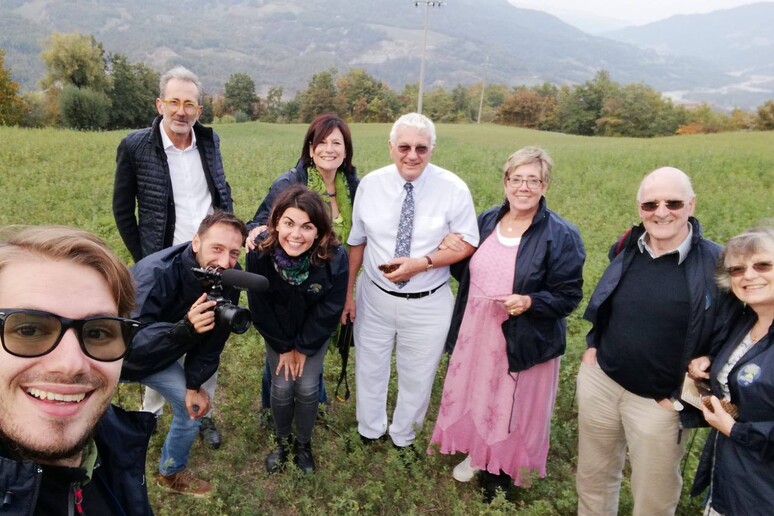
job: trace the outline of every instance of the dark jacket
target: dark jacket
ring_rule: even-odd
[[[131,316],[144,324],[133,339],[131,351],[124,361],[121,376],[122,380],[136,381],[167,368],[185,354],[185,366],[186,388],[197,390],[218,368],[220,356],[230,333],[229,328],[219,322],[214,329],[204,334],[196,334],[186,319],[186,315],[193,303],[207,290],[193,274],[190,268],[199,267],[190,243],[184,243],[155,253],[141,260],[131,269],[137,286],[137,307]],[[223,296],[236,305],[240,293],[231,287],[223,291]]]
[[[175,227],[175,207],[168,163],[161,136],[161,119],[159,115],[150,127],[131,133],[120,142],[117,151],[113,199],[113,212],[118,230],[127,248],[136,262],[153,253],[172,245]],[[213,130],[196,122],[193,127],[202,164],[214,207],[231,212],[233,208],[230,187],[226,181],[221,156],[218,136]]]
[[[713,429],[707,439],[691,493],[696,496],[711,484],[712,507],[724,515],[755,515],[768,516],[774,513],[774,325],[767,335],[755,344],[730,371],[728,382],[731,400],[739,409],[739,416],[728,438]],[[735,321],[726,344],[712,360],[711,374],[712,392],[722,398],[717,376],[734,350],[758,319],[750,309]]]
[[[115,514],[139,515],[153,515],[147,494],[145,472],[145,463],[148,443],[155,424],[155,416],[145,412],[127,412],[117,406],[110,406],[97,425],[94,437],[99,456],[93,473],[92,482],[99,482],[108,499],[113,502]],[[42,479],[42,469],[32,461],[10,459],[0,446],[0,514],[18,516],[34,515]]]
[[[680,370],[686,371],[689,361],[698,356],[711,354],[712,350],[718,347],[727,331],[724,327],[724,321],[731,302],[728,296],[719,291],[714,278],[716,264],[721,248],[718,244],[703,238],[700,223],[692,216],[689,221],[693,229],[691,248],[682,265],[685,269],[690,303],[684,352],[681,361]],[[599,347],[601,335],[609,321],[611,296],[639,250],[637,240],[646,231],[641,224],[634,227],[617,243],[613,245],[609,253],[611,263],[604,272],[589,301],[583,317],[593,325],[587,336],[587,347]],[[692,427],[700,425],[703,420],[700,412],[687,406],[681,413],[681,419],[684,426]],[[681,383],[674,386],[673,398],[679,398]]]
[[[564,318],[576,308],[582,299],[582,271],[585,260],[585,251],[578,229],[573,225],[547,208],[545,198],[542,198],[530,227],[523,234],[516,256],[513,292],[523,295],[529,295],[532,301],[530,309],[518,316],[511,316],[501,325],[506,340],[509,371],[514,372],[522,371],[563,354],[566,348],[566,323]],[[451,267],[453,274],[460,281],[451,324],[446,343],[447,350],[453,350],[464,314],[470,286],[469,259]],[[495,230],[497,222],[506,214],[509,208],[506,204],[487,210],[478,217],[481,243]]]
[[[269,289],[259,293],[248,291],[248,300],[254,326],[274,351],[281,354],[295,349],[308,356],[312,356],[329,340],[337,325],[345,302],[348,274],[348,259],[343,247],[339,245],[332,251],[333,255],[323,266],[310,265],[309,277],[299,285],[291,285],[280,277],[270,256],[255,249],[247,255],[247,271],[265,276],[269,281]]]
[[[249,229],[262,225],[267,225],[270,213],[277,196],[289,186],[298,183],[308,185],[307,160],[304,158],[300,158],[295,167],[282,174],[272,184],[268,193],[259,206],[252,220],[247,223]],[[343,171],[348,188],[348,196],[351,204],[354,202],[355,193],[359,184],[359,180],[356,174],[356,170],[353,166],[352,169]]]

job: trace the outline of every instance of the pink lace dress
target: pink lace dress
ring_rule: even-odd
[[[470,290],[464,316],[445,380],[442,400],[429,451],[436,444],[444,455],[467,451],[473,467],[498,474],[501,470],[513,478],[516,485],[529,485],[532,472],[544,478],[550,433],[550,421],[558,387],[559,357],[518,373],[509,373],[505,339],[500,324],[508,317],[501,300],[512,293],[514,268],[518,246],[505,244],[497,237],[497,228],[484,242],[470,261]]]

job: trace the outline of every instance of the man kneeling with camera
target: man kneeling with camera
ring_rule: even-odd
[[[173,417],[161,454],[157,484],[168,491],[200,497],[208,496],[212,489],[209,483],[195,477],[186,468],[190,449],[198,433],[202,418],[208,411],[210,400],[202,385],[218,368],[220,356],[231,331],[242,334],[250,325],[249,313],[238,307],[239,290],[221,284],[219,271],[229,271],[236,266],[247,232],[243,222],[230,213],[217,210],[203,219],[192,241],[159,251],[139,261],[132,270],[137,286],[137,308],[131,315],[144,324],[135,337],[131,355],[125,359],[121,375],[123,381],[139,382],[158,391],[173,406]]]

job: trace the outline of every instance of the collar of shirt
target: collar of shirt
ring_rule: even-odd
[[[184,152],[196,148],[196,136],[195,131],[191,130],[191,134],[192,138],[191,145],[184,149],[177,149],[167,134],[163,126],[159,128],[161,134],[163,147],[167,152],[171,150],[180,152]]]
[[[688,234],[684,240],[678,247],[661,255],[662,256],[675,253],[679,253],[678,261],[678,265],[682,263],[686,258],[691,248],[693,229],[692,224],[688,223],[689,230]],[[649,245],[647,241],[648,233],[644,232],[638,239],[637,244],[640,252],[647,251],[651,257],[655,259],[658,257]]]

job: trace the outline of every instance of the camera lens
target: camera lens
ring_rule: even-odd
[[[245,333],[249,328],[251,323],[251,319],[249,310],[237,306],[230,303],[226,303],[218,306],[219,318],[221,322],[229,325],[232,332],[238,334]]]

